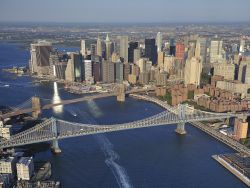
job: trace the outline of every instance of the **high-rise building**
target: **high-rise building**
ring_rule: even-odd
[[[156,41],[157,51],[158,52],[162,51],[162,33],[160,32],[158,32],[156,37]]]
[[[165,52],[159,51],[158,54],[157,63],[159,68],[162,69],[163,69],[164,65],[164,62]]]
[[[96,48],[97,48],[96,44],[91,44],[90,50],[91,52],[92,57],[93,56],[97,55],[97,51]]]
[[[136,48],[138,49],[134,49],[134,53],[133,56],[134,54],[133,63],[136,63],[141,57],[141,48]]]
[[[65,71],[65,79],[70,82],[79,82],[83,81],[84,75],[83,71],[84,69],[82,58],[82,55],[78,53],[71,53],[70,55],[70,59],[68,61],[67,67]]]
[[[231,63],[227,63],[226,61],[223,63],[215,63],[213,64],[214,70],[214,75],[222,76],[225,78],[223,79],[230,80],[234,80],[235,69],[235,65]]]
[[[240,50],[239,48],[240,55],[244,54],[245,50],[245,41],[246,40],[242,39],[240,41]]]
[[[30,180],[32,175],[33,175],[34,171],[34,165],[33,158],[31,157],[21,157],[21,159],[17,162],[16,166],[17,170],[17,179],[20,180]]]
[[[13,157],[7,157],[9,158],[4,158],[0,159],[0,173],[3,174],[14,174],[15,172],[15,158]]]
[[[150,62],[151,60],[154,66],[157,62],[157,46],[155,44],[155,39],[145,39],[145,57],[148,58],[149,58]]]
[[[120,36],[120,56],[123,60],[124,62],[128,62],[128,36]]]
[[[138,42],[131,42],[129,43],[128,54],[128,61],[129,63],[133,63],[134,61],[134,50],[138,48]]]
[[[94,83],[94,79],[92,73],[92,61],[90,60],[84,60],[85,74],[85,79],[86,83],[94,84],[92,83]]]
[[[123,67],[123,63],[121,62],[116,62],[115,65],[115,80],[117,83],[121,83],[123,80],[123,74],[124,72]]]
[[[105,83],[114,83],[115,73],[114,63],[110,61],[103,61],[102,66],[102,81]]]
[[[240,63],[238,73],[238,80],[242,82],[243,83],[249,83],[250,85],[250,61],[242,60]]]
[[[52,44],[48,42],[44,41],[39,41],[38,43],[32,44],[31,45],[31,49],[30,54],[31,52],[31,57],[29,67],[30,71],[32,74],[36,74],[40,76],[45,75],[49,75],[50,64],[49,62],[50,52],[52,52]]]
[[[100,38],[99,37],[98,35],[96,46],[96,55],[97,55],[101,57],[102,57],[102,42]]]
[[[176,56],[175,54],[176,58],[177,59],[183,61],[184,61],[185,49],[185,45],[183,43],[179,42],[177,42],[176,45]]]
[[[85,40],[81,40],[81,48],[80,52],[84,58],[86,55],[86,44]]]
[[[169,41],[170,47],[170,54],[171,56],[175,56],[176,50],[175,43],[175,39],[174,38],[170,38],[170,43]]]
[[[219,61],[219,60],[222,56],[222,45],[223,41],[218,39],[213,39],[215,40],[211,40],[210,47],[210,62],[211,64]]]
[[[124,79],[125,80],[129,81],[128,80],[128,76],[130,73],[130,64],[128,63],[124,63],[123,73]]]
[[[56,51],[54,51],[50,53],[49,62],[50,65],[49,74],[51,77],[56,77],[55,68],[55,64],[58,64],[59,60],[58,52]]]
[[[200,44],[200,55],[202,59],[203,67],[205,67],[207,63],[207,58],[206,60],[207,56],[207,46],[208,48],[207,44],[208,46],[207,42],[207,38],[203,37],[202,37],[198,39]]]
[[[93,72],[94,80],[95,84],[96,82],[100,82],[101,80],[101,63],[97,62],[94,62],[93,67]]]
[[[65,80],[65,73],[67,65],[67,62],[59,62],[55,64],[53,70],[54,68],[54,74],[56,78],[63,80]]]
[[[106,45],[105,56],[106,54],[106,60],[110,60],[112,52],[111,54],[111,42],[109,38],[109,35],[107,34],[105,43]]]
[[[184,79],[185,85],[192,84],[199,86],[200,84],[200,80],[202,69],[202,64],[200,59],[195,57],[190,58],[192,59],[188,59],[186,60],[185,69],[185,77]]]

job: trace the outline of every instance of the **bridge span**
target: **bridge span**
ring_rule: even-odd
[[[43,142],[52,141],[52,149],[55,153],[59,153],[60,151],[58,144],[58,140],[68,138],[86,135],[91,135],[95,134],[135,129],[158,126],[167,125],[172,125],[177,124],[176,132],[180,134],[185,134],[185,122],[195,122],[218,119],[231,118],[229,117],[247,116],[250,114],[248,113],[235,114],[231,113],[214,113],[206,112],[194,109],[186,105],[180,105],[177,107],[171,107],[165,102],[160,101],[156,99],[151,99],[156,101],[157,103],[168,109],[168,110],[144,119],[136,121],[119,124],[107,125],[99,125],[85,124],[65,121],[53,118],[51,118],[25,131],[19,133],[10,137],[10,139],[0,142],[0,149],[19,146],[36,143]]]

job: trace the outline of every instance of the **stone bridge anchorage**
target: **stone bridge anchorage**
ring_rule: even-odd
[[[176,132],[179,134],[186,134],[185,127],[185,122],[193,122],[210,120],[219,119],[223,119],[232,117],[245,118],[250,114],[248,112],[239,114],[233,113],[213,113],[197,110],[187,105],[180,105],[176,107],[171,107],[165,102],[152,98],[150,102],[154,102],[163,107],[167,109],[167,110],[160,113],[147,118],[136,121],[129,122],[120,124],[106,125],[102,125],[86,124],[64,121],[53,117],[29,129],[12,136],[7,140],[0,142],[0,149],[2,149],[20,146],[37,143],[52,141],[52,151],[55,153],[60,153],[61,151],[58,144],[58,140],[67,138],[111,132],[150,127],[168,125],[177,125]]]

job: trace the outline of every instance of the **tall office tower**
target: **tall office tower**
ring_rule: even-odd
[[[164,66],[163,70],[168,73],[171,73],[174,68],[175,60],[176,59],[172,56],[165,56],[164,59]]]
[[[238,46],[237,44],[231,44],[232,52],[234,54],[238,54],[239,53]]]
[[[90,60],[84,60],[85,74],[85,79],[86,83],[88,83],[93,84],[94,82],[94,80],[92,70],[92,61]]]
[[[128,62],[128,36],[120,36],[120,57],[125,61],[123,62]]]
[[[149,58],[150,62],[151,60],[154,66],[157,62],[157,46],[155,44],[155,39],[145,39],[145,57],[148,58]]]
[[[54,70],[56,78],[60,79],[61,80],[65,80],[65,71],[67,66],[67,62],[59,62],[54,65]]]
[[[111,56],[111,62],[116,62],[120,61],[120,59],[119,55],[114,52],[113,52]]]
[[[128,81],[128,76],[130,73],[130,64],[129,63],[125,63],[123,64],[124,68],[123,66],[123,72],[124,80]]]
[[[170,38],[170,55],[175,56],[176,50],[175,43],[175,39],[174,38]]]
[[[243,60],[240,62],[238,76],[238,80],[243,83],[248,83],[249,85],[250,81],[250,61]]]
[[[95,56],[97,51],[96,50],[96,44],[91,44],[90,49],[90,54],[93,56]]]
[[[102,42],[100,38],[99,37],[98,35],[96,46],[96,55],[102,57]]]
[[[123,63],[121,62],[116,62],[115,65],[115,82],[120,83],[122,83],[124,74],[123,75],[124,72],[123,67]]]
[[[102,81],[105,83],[114,83],[115,73],[114,66],[115,64],[110,61],[103,61],[102,66]]]
[[[128,61],[129,63],[133,63],[134,61],[134,50],[138,48],[138,42],[131,42],[129,43],[128,54]]]
[[[109,38],[109,36],[107,33],[105,44],[106,44],[106,48],[105,52],[106,58],[104,59],[109,60],[110,60],[111,56],[111,42]]]
[[[81,40],[81,50],[80,51],[83,57],[87,56],[86,55],[86,44],[85,40]]]
[[[58,53],[57,51],[53,51],[50,53],[49,62],[50,66],[49,71],[49,75],[52,77],[56,77],[55,65],[59,63],[59,58]]]
[[[185,45],[182,43],[181,42],[177,42],[176,45],[176,56],[175,54],[176,58],[177,59],[183,61],[184,60],[185,50]]]
[[[133,56],[134,54],[133,63],[136,63],[141,57],[141,48],[136,48],[138,49],[134,49],[134,53]]]
[[[218,39],[213,39],[215,40],[211,40],[210,47],[210,64],[217,62],[221,59],[222,55],[222,43],[224,42]]]
[[[207,56],[207,46],[208,48],[207,44],[208,46],[207,42],[207,38],[203,37],[202,37],[198,39],[200,44],[200,55],[202,59],[203,67],[206,66],[207,62],[207,58],[206,60]]]
[[[235,69],[235,65],[231,63],[227,63],[226,61],[222,63],[216,63],[212,66],[214,66],[214,75],[224,76],[223,77],[225,78],[223,79],[230,80],[234,80]]]
[[[96,83],[101,81],[101,63],[98,62],[94,62],[93,66],[93,70],[94,82]]]
[[[48,42],[44,41],[39,41],[38,43],[32,44],[31,45],[31,49],[30,54],[31,52],[31,58],[29,66],[30,71],[32,74],[36,74],[40,76],[43,75],[48,75],[49,73],[50,64],[49,62],[50,52],[52,52],[52,44]]]
[[[240,55],[244,54],[245,50],[245,41],[246,40],[242,39],[240,41],[240,50],[239,48]]]
[[[200,84],[200,78],[202,70],[202,65],[201,60],[195,57],[190,58],[192,59],[188,59],[186,60],[185,69],[185,76],[184,81],[185,85],[192,84],[199,86]]]
[[[110,50],[111,54],[116,53],[116,43],[115,42],[111,42],[111,46]]]
[[[66,81],[75,82],[79,82],[83,81],[84,74],[83,71],[84,69],[82,61],[82,55],[78,53],[71,53],[70,55],[70,59],[68,61],[67,67],[65,73],[65,77]]]
[[[156,37],[156,41],[157,51],[158,52],[162,51],[162,33],[160,32],[158,32]]]
[[[165,52],[159,51],[158,54],[157,63],[159,68],[162,70],[164,66],[164,62]]]

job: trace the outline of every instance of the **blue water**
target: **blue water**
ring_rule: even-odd
[[[230,152],[233,152],[233,150],[192,126],[186,125],[187,135],[183,136],[176,135],[174,131],[176,125],[169,125],[150,128],[146,128],[103,134],[66,139],[59,142],[62,153],[59,155],[52,155],[50,151],[40,153],[35,156],[35,160],[48,160],[52,162],[53,174],[53,178],[61,181],[63,186],[68,188],[97,187],[141,187],[145,188],[149,187],[170,188],[200,188],[223,187],[227,188],[246,187],[242,182],[211,158],[211,155]],[[145,118],[163,111],[163,109],[154,104],[129,98],[126,98],[125,104],[117,103],[114,97],[104,99],[79,103],[77,104],[58,107],[43,112],[43,117],[49,117],[54,116],[62,119],[77,122],[103,124],[108,123],[122,123]],[[33,95],[56,101],[69,98],[77,97],[77,95],[67,93],[63,90],[61,85],[57,85],[53,83],[35,85],[31,83],[32,79],[28,77],[16,77],[7,73],[0,72],[0,105],[14,105],[19,104]],[[0,43],[0,68],[15,64],[16,65],[22,65],[29,61],[29,52],[19,48],[17,44],[12,44]],[[1,87],[1,83],[8,84],[11,87]]]

